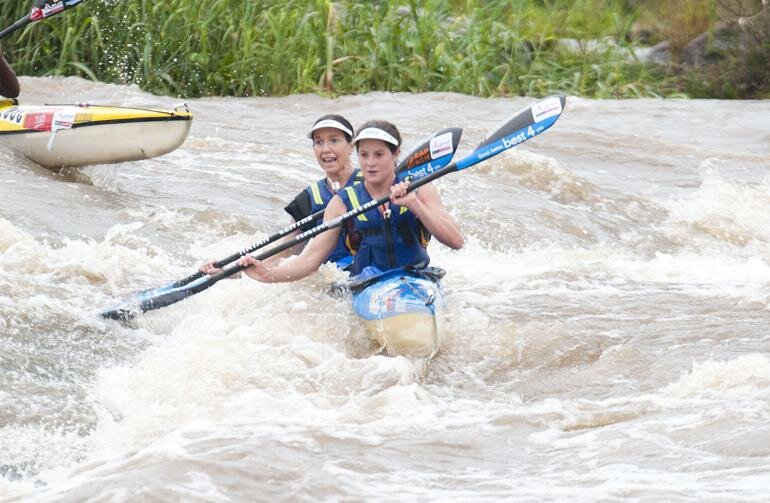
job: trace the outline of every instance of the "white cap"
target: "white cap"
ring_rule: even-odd
[[[340,122],[336,120],[332,119],[325,119],[317,122],[308,133],[308,138],[313,139],[313,132],[319,129],[326,128],[334,128],[342,131],[349,136],[353,136],[353,132],[346,126]]]
[[[389,143],[398,147],[399,145],[398,140],[390,134],[382,129],[373,127],[367,127],[358,133],[358,134],[353,141],[354,144],[361,140],[368,139],[374,139],[383,141]]]

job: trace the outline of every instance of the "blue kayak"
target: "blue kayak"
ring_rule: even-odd
[[[371,337],[389,353],[408,356],[431,357],[437,353],[442,343],[441,312],[445,305],[440,279],[444,274],[443,270],[436,268],[412,269],[398,269],[382,272],[375,268],[366,268],[362,273],[354,278],[349,287],[353,294],[353,305],[355,313],[363,320],[365,326]]]

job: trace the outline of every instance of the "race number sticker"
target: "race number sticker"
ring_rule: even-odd
[[[562,111],[561,101],[559,97],[550,97],[552,98],[547,98],[534,104],[531,109],[534,121],[539,122],[552,116],[559,115]]]
[[[435,137],[430,140],[430,149],[431,159],[436,159],[452,153],[453,149],[452,136],[452,132],[448,132]]]

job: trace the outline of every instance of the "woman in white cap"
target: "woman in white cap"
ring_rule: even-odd
[[[343,235],[348,249],[355,256],[350,272],[355,275],[368,266],[375,266],[382,271],[407,265],[424,266],[430,261],[425,248],[431,235],[450,248],[457,249],[463,247],[463,237],[457,225],[445,209],[435,188],[429,184],[407,194],[408,182],[396,183],[395,168],[400,151],[401,137],[396,127],[386,121],[368,121],[360,128],[353,142],[356,146],[364,183],[347,187],[330,200],[324,215],[326,221],[339,217],[351,209],[389,194],[390,202],[370,210],[351,220],[342,233],[339,227],[320,234],[310,241],[301,254],[285,259],[276,265],[262,263],[247,255],[238,260],[240,265],[251,266],[243,271],[254,279],[264,282],[281,282],[298,280],[316,271]]]
[[[354,168],[351,157],[353,149],[353,127],[349,121],[340,115],[328,114],[317,119],[307,136],[313,141],[313,149],[318,165],[325,171],[325,177],[308,186],[302,191],[285,207],[285,211],[297,222],[325,208],[334,195],[343,188],[363,181],[360,170]],[[329,253],[324,261],[334,262],[340,267],[348,266],[352,262],[352,258],[341,236],[336,245]],[[222,270],[214,267],[214,259],[201,265],[198,270],[207,274],[213,274]],[[317,225],[324,218],[320,214],[317,219],[304,225],[296,232],[303,232]],[[292,252],[287,251],[276,256],[271,263]],[[299,246],[291,250],[297,254],[303,249]],[[296,233],[292,233],[283,239],[290,239]]]
[[[325,209],[332,197],[341,189],[363,181],[360,170],[354,168],[351,157],[353,149],[353,127],[342,115],[330,114],[321,117],[315,122],[307,136],[313,141],[313,149],[318,165],[325,171],[325,177],[310,185],[301,192],[285,207],[285,211],[297,222],[306,217]],[[353,260],[343,241],[339,239],[337,244],[328,256],[326,261],[335,262],[341,267],[348,265]],[[305,231],[319,224],[323,216],[318,218],[302,227],[299,231]]]

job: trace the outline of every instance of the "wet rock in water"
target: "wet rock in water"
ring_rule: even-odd
[[[651,47],[650,47],[646,53],[637,52],[637,55],[643,60],[653,63],[663,65],[671,63],[672,59],[670,45],[670,41],[663,41]]]
[[[680,63],[692,66],[702,66],[706,64],[716,63],[724,58],[726,53],[739,47],[741,43],[741,30],[738,24],[719,24],[712,34],[707,32],[703,33],[688,43],[682,50],[679,56]]]

